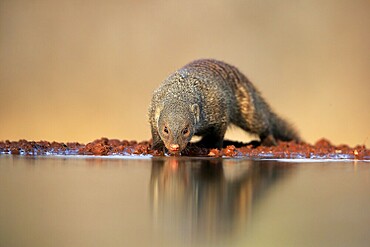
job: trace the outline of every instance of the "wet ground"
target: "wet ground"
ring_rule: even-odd
[[[30,156],[0,155],[0,246],[200,246],[368,246],[370,239],[370,161],[308,161],[293,160],[287,161],[209,158],[159,157],[143,159],[75,156],[68,158],[64,156]]]
[[[259,158],[279,159],[284,158],[295,159],[299,158],[312,159],[325,159],[340,160],[344,159],[357,160],[370,160],[370,149],[367,149],[365,145],[358,145],[354,147],[350,147],[347,145],[334,145],[326,139],[320,139],[314,144],[305,143],[303,142],[297,143],[293,141],[289,142],[283,142],[279,141],[276,146],[263,146],[257,141],[253,141],[249,143],[244,143],[226,140],[224,142],[224,147],[220,149],[211,149],[202,147],[194,143],[189,143],[185,149],[180,153],[185,156],[200,157],[231,157],[261,159]],[[25,140],[13,141],[0,141],[0,154],[29,155],[84,155],[107,156],[165,156],[165,150],[155,150],[151,149],[151,141],[143,141],[141,142],[115,139],[101,138],[87,144],[82,144],[74,142],[70,143],[65,143],[42,141],[29,141]]]

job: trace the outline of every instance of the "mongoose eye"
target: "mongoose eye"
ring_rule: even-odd
[[[183,135],[187,135],[189,132],[189,131],[188,127],[185,127],[182,132]]]
[[[164,130],[164,133],[168,134],[169,133],[168,130],[167,126],[165,126],[163,132]]]

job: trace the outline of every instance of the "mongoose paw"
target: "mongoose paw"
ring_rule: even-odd
[[[277,144],[276,140],[275,139],[272,134],[267,135],[265,138],[262,139],[261,137],[261,145],[266,146],[276,146]]]

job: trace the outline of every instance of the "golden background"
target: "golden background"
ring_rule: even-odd
[[[369,145],[370,127],[370,1],[324,1],[318,0],[296,1],[292,0],[282,1],[209,0],[205,1],[132,1],[56,1],[0,0],[0,140],[16,140],[21,139],[36,140],[77,141],[86,143],[102,136],[110,138],[145,140],[150,138],[147,110],[153,90],[173,71],[194,59],[203,58],[215,58],[235,65],[254,83],[274,109],[297,127],[305,140],[311,143],[324,136],[334,143],[365,144]],[[247,136],[239,131],[234,131],[227,136],[232,139],[244,140]]]

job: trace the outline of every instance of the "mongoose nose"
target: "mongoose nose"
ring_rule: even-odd
[[[170,144],[170,149],[169,147],[170,151],[179,151],[179,145],[177,144]]]

